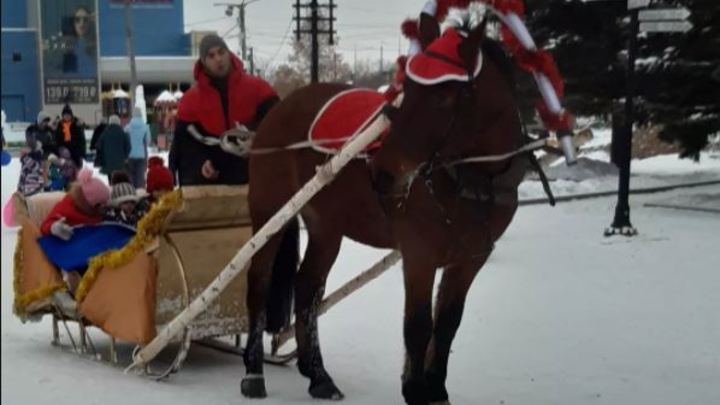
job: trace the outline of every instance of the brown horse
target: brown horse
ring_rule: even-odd
[[[338,399],[343,397],[325,368],[319,344],[317,310],[324,293],[326,278],[337,257],[343,236],[377,248],[398,249],[402,252],[405,290],[404,336],[407,360],[401,389],[407,404],[447,403],[445,384],[450,347],[459,326],[469,286],[512,219],[517,207],[517,187],[527,167],[522,157],[495,163],[452,165],[460,157],[503,154],[521,147],[522,135],[513,86],[502,66],[508,63],[498,44],[483,37],[484,26],[470,31],[458,50],[469,71],[481,48],[486,60],[476,79],[424,86],[407,79],[403,104],[396,110],[387,112],[393,125],[381,149],[369,159],[354,159],[333,182],[313,198],[300,212],[310,240],[295,280],[295,314],[299,372],[310,379],[309,393],[315,398]],[[250,207],[254,229],[259,229],[295,192],[315,174],[316,167],[326,162],[330,156],[308,149],[253,155],[250,160]],[[241,383],[242,394],[256,398],[266,396],[263,373],[263,330],[284,316],[265,309],[277,277],[271,269],[275,260],[288,250],[281,248],[283,235],[276,235],[253,259],[248,278],[248,306],[251,330],[244,358],[248,373]],[[310,125],[325,102],[348,87],[334,84],[314,84],[297,91],[273,108],[258,130],[253,148],[274,148],[306,140]],[[439,267],[444,269],[433,315],[432,298],[434,278]]]

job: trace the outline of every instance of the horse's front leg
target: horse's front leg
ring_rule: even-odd
[[[243,356],[246,369],[246,375],[241,382],[241,393],[248,398],[263,398],[267,396],[263,371],[264,359],[264,351],[263,338],[266,325],[266,300],[272,277],[272,266],[279,247],[280,238],[275,236],[253,257],[251,266],[248,272],[247,283],[248,284],[246,301],[249,320],[249,328],[248,339]]]
[[[402,393],[407,405],[427,405],[429,401],[429,389],[425,374],[425,363],[427,348],[431,337],[432,325],[432,295],[434,276],[437,269],[422,260],[409,258],[403,255],[404,264],[403,269],[404,274],[405,296],[404,339],[406,350],[406,356],[404,372],[402,378]]]
[[[442,278],[438,291],[436,304],[432,339],[428,348],[427,367],[425,373],[429,386],[429,392],[430,404],[448,404],[448,393],[445,386],[447,375],[448,361],[452,343],[461,322],[467,294],[475,276],[486,259],[479,262],[475,261],[466,264],[450,266],[445,269]]]
[[[338,235],[333,236],[313,234],[311,230],[308,246],[301,266],[296,278],[295,292],[296,330],[296,339],[298,347],[298,366],[300,373],[310,379],[309,393],[312,397],[322,399],[339,400],[344,398],[343,394],[337,387],[325,368],[320,348],[318,325],[318,310],[324,294],[327,276],[339,252],[342,236]]]

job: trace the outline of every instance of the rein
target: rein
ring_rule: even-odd
[[[319,146],[341,142],[346,142],[354,138],[352,137],[346,137],[335,139],[329,139],[313,141],[306,140],[279,147],[260,148],[254,149],[236,147],[237,143],[228,139],[236,135],[228,135],[224,134],[220,137],[203,136],[193,125],[189,125],[188,131],[194,139],[203,144],[209,146],[218,146],[226,152],[242,157],[246,157],[250,155],[261,155],[293,150],[310,148],[314,146]],[[250,133],[250,143],[255,133]]]

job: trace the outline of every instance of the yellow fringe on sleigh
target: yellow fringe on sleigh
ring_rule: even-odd
[[[49,297],[57,291],[65,289],[65,285],[62,283],[46,286],[24,294],[21,293],[22,278],[22,274],[21,270],[23,265],[22,242],[22,228],[17,235],[17,240],[14,255],[14,274],[13,285],[15,298],[13,308],[14,314],[21,317],[25,314],[27,306],[35,302]]]
[[[122,249],[109,251],[95,257],[90,260],[88,269],[82,279],[74,297],[79,304],[87,295],[102,270],[121,267],[131,262],[136,255],[141,253],[154,242],[156,238],[160,235],[168,215],[182,204],[182,196],[179,189],[163,196],[157,204],[139,221],[136,234]]]

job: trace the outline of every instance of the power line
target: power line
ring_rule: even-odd
[[[229,19],[231,17],[218,17],[220,18],[215,18],[203,20],[195,21],[188,23],[184,24],[184,27],[188,27],[190,26],[202,24],[212,22]]]
[[[291,19],[289,23],[283,36],[283,38],[282,42],[278,48],[276,50],[273,56],[268,63],[268,67],[267,70],[269,71],[274,65],[273,66],[275,60],[279,54],[281,50],[286,44],[287,39],[291,29],[292,28],[293,20]]]
[[[236,23],[224,33],[220,36],[223,38],[227,38],[227,37],[234,29],[238,27],[238,24]]]

